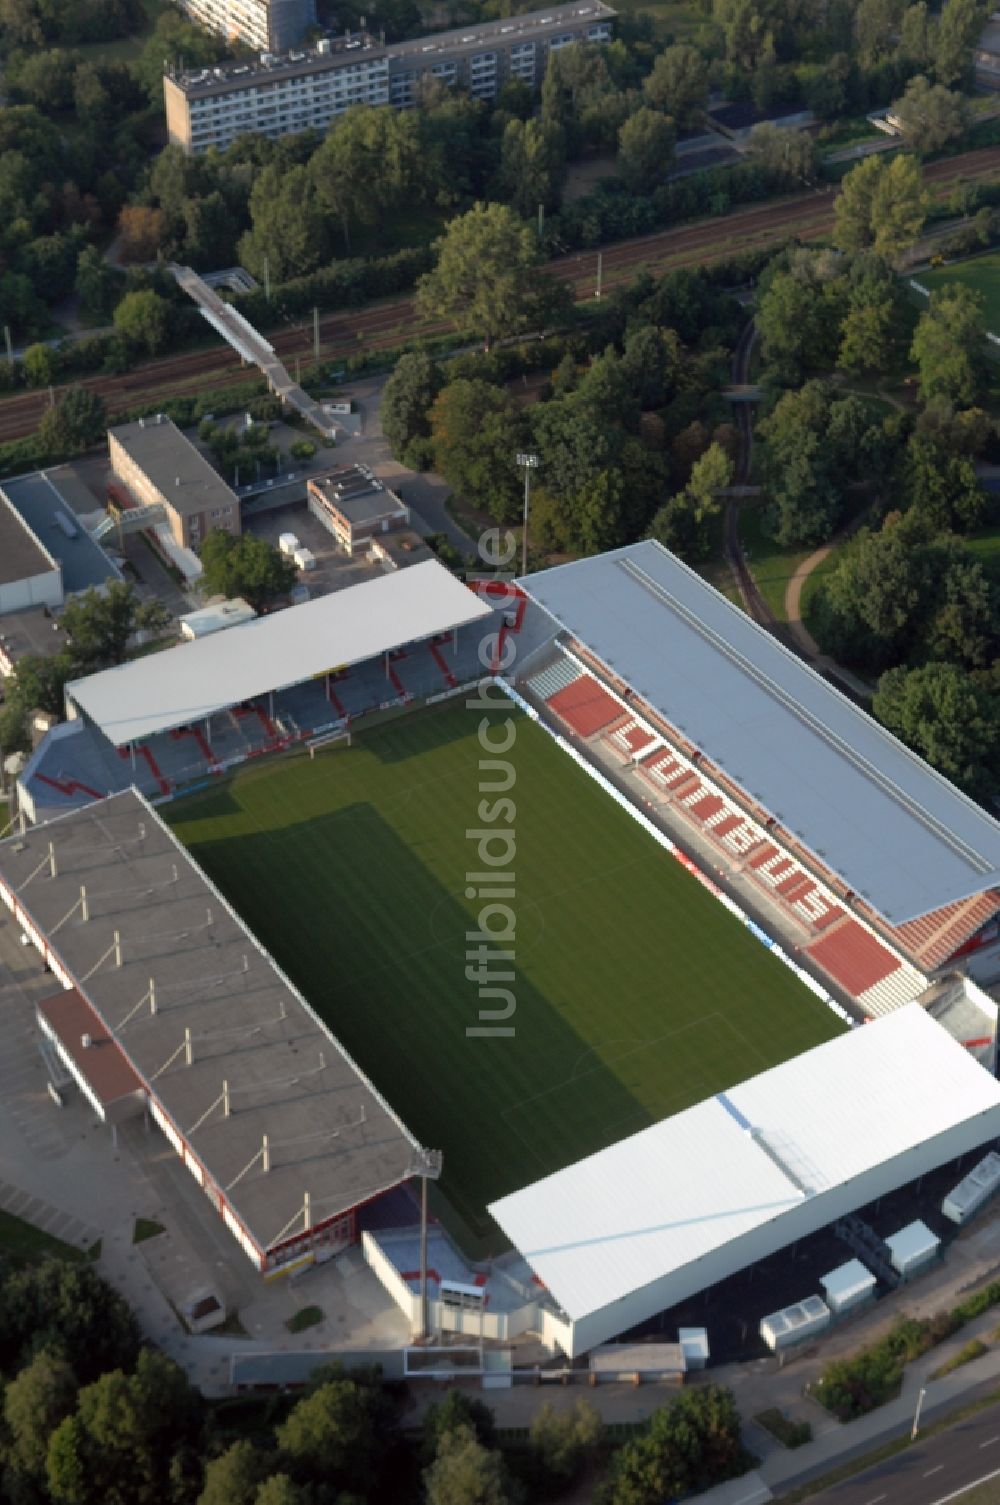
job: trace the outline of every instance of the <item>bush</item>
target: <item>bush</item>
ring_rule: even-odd
[[[753,1417],[757,1424],[763,1428],[789,1449],[793,1449],[812,1441],[812,1427],[808,1421],[793,1421],[777,1408],[771,1407]]]
[[[290,447],[290,455],[297,460],[307,460],[312,458],[316,453],[317,446],[314,442],[308,439],[302,439],[294,442]]]

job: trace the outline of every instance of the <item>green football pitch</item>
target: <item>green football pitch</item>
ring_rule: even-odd
[[[479,903],[466,898],[466,872],[482,867],[467,829],[480,827],[478,711],[453,706],[409,714],[316,755],[247,767],[220,786],[165,807],[177,833],[419,1139],[444,1152],[443,1194],[477,1241],[489,1236],[487,1202],[834,1035],[841,1028],[833,1014],[532,722],[515,711],[516,741],[506,756],[514,768],[516,925],[513,1038],[467,1036],[479,1022],[478,984],[466,978],[466,933],[475,930]]]

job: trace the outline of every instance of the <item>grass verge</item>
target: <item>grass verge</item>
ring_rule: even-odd
[[[812,1425],[807,1421],[793,1421],[776,1407],[771,1407],[753,1417],[755,1422],[789,1449],[793,1449],[812,1441]]]
[[[23,1263],[34,1263],[48,1255],[74,1263],[83,1263],[91,1257],[91,1252],[81,1250],[60,1240],[18,1217],[5,1211],[0,1211],[0,1251]]]
[[[156,1220],[144,1218],[137,1218],[134,1225],[132,1241],[133,1245],[146,1241],[159,1235],[165,1231],[164,1226]]]

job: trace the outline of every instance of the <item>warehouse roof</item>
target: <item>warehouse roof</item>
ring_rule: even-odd
[[[132,789],[0,842],[0,882],[16,894],[18,913],[43,936],[138,1076],[200,1161],[261,1249],[303,1232],[302,1205],[309,1192],[314,1224],[354,1206],[407,1177],[419,1153],[417,1142],[144,799]],[[265,1172],[260,1157],[265,1134],[270,1144],[270,1169]],[[192,1064],[185,1061],[185,1031],[190,1030]],[[231,1112],[225,1116],[221,1095],[227,1082]],[[86,888],[87,920],[80,912],[81,887]]]
[[[3,483],[4,494],[62,570],[63,588],[68,596],[94,587],[99,588],[109,580],[123,578],[120,568],[91,537],[74,504],[74,497],[91,507],[87,510],[100,511],[100,504],[81,484],[69,467],[61,466],[50,471],[41,471],[21,476]]]
[[[66,691],[75,704],[118,746],[198,721],[236,704],[366,660],[490,616],[492,611],[435,559],[406,570],[377,578],[215,634],[72,682]]]
[[[8,497],[5,489],[0,491],[0,585],[8,585],[56,570],[58,566]]]
[[[580,1319],[661,1278],[687,1267],[822,1193],[827,1192],[969,1120],[991,1114],[982,1139],[995,1135],[1000,1117],[1000,1084],[915,1003],[842,1035],[494,1203],[489,1210],[571,1320]]]
[[[236,495],[204,455],[165,414],[159,414],[117,426],[109,431],[109,444],[113,438],[149,480],[170,507],[180,515],[200,514],[239,505]]]
[[[645,542],[531,575],[522,582],[526,592],[670,723],[893,926],[986,890],[1000,882],[1000,824],[659,544]]]

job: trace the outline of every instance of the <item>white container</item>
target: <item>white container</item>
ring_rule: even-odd
[[[310,550],[304,546],[300,546],[294,552],[292,557],[298,568],[302,571],[310,571],[316,568],[316,561],[314,556]]]
[[[941,1208],[942,1214],[955,1223],[961,1225],[972,1217],[1000,1188],[1000,1156],[991,1150],[945,1198]]]
[[[818,1296],[813,1295],[776,1313],[761,1319],[759,1330],[763,1340],[773,1352],[787,1348],[819,1333],[831,1324],[831,1312],[825,1302]]]
[[[820,1278],[820,1283],[824,1290],[826,1302],[834,1314],[840,1315],[867,1301],[874,1293],[877,1283],[876,1277],[857,1259],[852,1259]]]
[[[287,556],[292,556],[301,546],[297,536],[291,532],[285,532],[280,535],[278,541],[278,547],[280,552]]]
[[[706,1368],[709,1357],[709,1342],[707,1329],[703,1327],[678,1327],[678,1342],[684,1355],[687,1370],[699,1370]]]
[[[917,1220],[888,1237],[885,1242],[890,1251],[893,1267],[905,1278],[909,1278],[934,1260],[937,1256],[941,1241],[921,1220]]]

